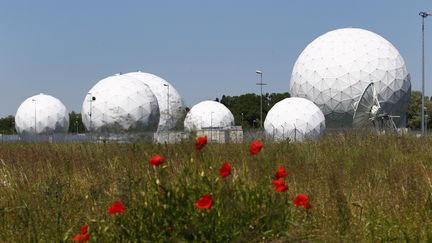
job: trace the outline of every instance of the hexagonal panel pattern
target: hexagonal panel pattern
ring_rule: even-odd
[[[160,118],[158,127],[157,131],[164,131],[183,130],[183,124],[186,113],[185,107],[183,101],[181,97],[177,91],[170,83],[163,79],[155,75],[149,73],[139,72],[133,72],[124,74],[124,76],[137,79],[143,82],[148,85],[156,97],[158,102],[160,114]]]
[[[309,100],[303,98],[293,97],[291,98],[287,98],[277,103],[271,108],[266,117],[264,124],[265,131],[268,136],[276,141],[280,141],[288,139],[292,141],[303,141],[306,139],[318,139],[326,127],[324,115],[317,105]]]
[[[66,108],[62,102],[53,96],[43,94],[39,94],[28,98],[23,102],[22,102],[17,111],[15,117],[15,125],[16,129],[19,134],[40,134],[60,132],[67,132],[69,125],[69,115]]]
[[[410,77],[403,58],[392,44],[382,37],[372,32],[363,29],[353,28],[347,28],[331,31],[319,37],[309,44],[299,56],[294,66],[290,83],[291,95],[306,98],[316,103],[325,115],[327,127],[351,127],[353,112],[353,104],[359,99],[362,92],[369,83],[373,82],[377,91],[379,100],[383,109],[393,115],[401,117],[395,119],[396,125],[403,128],[406,124],[406,115],[411,89]]]
[[[188,112],[184,121],[184,127],[186,131],[193,131],[200,130],[204,128],[217,128],[222,129],[227,128],[234,125],[234,117],[230,110],[224,105],[218,102],[214,101],[202,101],[192,107],[190,111]]]
[[[157,99],[149,87],[141,81],[123,75],[117,74],[106,78],[100,81],[91,88],[85,97],[82,107],[82,114],[83,122],[86,128],[91,131],[117,132],[133,130],[140,131],[147,131],[151,132],[156,131],[159,121],[159,109]]]

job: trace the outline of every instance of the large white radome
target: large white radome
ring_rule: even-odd
[[[132,130],[137,131],[156,131],[159,120],[159,109],[156,97],[147,85],[140,81],[123,75],[118,74],[106,78],[100,81],[91,88],[83,101],[82,112],[83,123],[88,130],[97,131],[107,131],[116,132]]]
[[[410,77],[402,57],[394,46],[382,37],[370,31],[354,28],[347,28],[331,31],[319,37],[309,44],[299,56],[294,66],[290,83],[291,95],[306,98],[318,105],[325,115],[327,127],[351,127],[354,102],[358,101],[362,92],[369,83],[373,82],[377,91],[379,100],[384,110],[393,115],[401,117],[395,119],[396,124],[401,127],[405,126],[407,109],[411,90]]]
[[[170,83],[163,79],[155,75],[149,73],[139,72],[132,72],[124,74],[124,76],[136,79],[141,81],[148,85],[156,97],[158,102],[160,114],[160,118],[158,127],[158,131],[178,130],[182,130],[183,126],[183,122],[186,114],[184,105],[183,101],[181,97],[177,91]],[[167,108],[169,103],[169,109]],[[168,91],[169,93],[169,99],[168,96]]]
[[[53,96],[43,94],[39,94],[26,99],[19,107],[15,116],[15,125],[16,129],[19,134],[41,134],[63,132],[67,132],[69,125],[69,115],[66,108],[62,102]]]
[[[264,127],[267,135],[277,141],[285,140],[289,138],[292,141],[302,141],[306,139],[317,139],[325,129],[325,118],[321,110],[312,102],[303,98],[291,97],[293,98],[287,98],[275,104],[270,110],[267,115],[264,123]]]
[[[193,131],[200,130],[204,128],[218,128],[222,129],[230,127],[234,125],[234,117],[230,110],[224,105],[218,102],[214,101],[203,101],[190,108],[192,109],[188,112],[184,121],[184,127],[186,131]]]

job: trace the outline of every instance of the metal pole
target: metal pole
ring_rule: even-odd
[[[421,110],[421,129],[423,137],[425,134],[425,129],[424,125],[425,121],[424,112],[424,101],[425,83],[425,64],[424,45],[424,19],[425,19],[427,15],[421,15],[422,17],[422,94],[421,99],[422,97]]]
[[[256,70],[256,73],[260,75],[260,83],[255,84],[258,85],[260,85],[260,126],[261,130],[263,128],[262,123],[263,125],[263,116],[262,112],[263,108],[262,95],[262,86],[264,85],[268,85],[262,82],[263,80],[263,75],[262,71]]]
[[[169,85],[167,84],[162,84],[167,87],[167,118],[166,123],[167,127],[168,131],[167,129],[168,141],[167,140],[168,144],[170,140],[170,128],[169,126],[171,125],[170,120],[170,115],[169,98]]]
[[[263,118],[262,115],[262,71],[260,74],[260,128],[262,129]]]
[[[424,108],[425,104],[424,100],[425,90],[425,58],[424,51],[425,53],[424,42],[424,21],[426,17],[431,16],[431,14],[423,11],[418,14],[422,17],[422,96],[421,94],[422,101],[421,106],[421,130],[423,137],[425,134],[425,119]]]
[[[281,125],[283,129],[283,140],[285,140],[284,127],[285,126]]]
[[[169,123],[167,124],[171,125],[170,120],[171,120],[170,117],[170,113],[169,98],[170,93],[169,92],[169,85],[167,85],[167,91],[168,89],[167,94],[167,116],[168,114],[167,120]],[[168,144],[170,141],[170,127],[168,127]]]
[[[93,98],[91,93],[87,93],[90,95],[89,104],[90,105],[89,114],[90,121],[89,130],[91,133],[92,127],[92,100]]]
[[[273,129],[272,134],[272,138],[274,141],[275,135],[275,128],[273,124],[271,124],[271,125]]]
[[[37,128],[36,130],[37,123],[37,119],[36,114],[37,116],[36,112],[37,108],[36,107],[36,100],[34,99],[31,100],[34,102],[34,133],[37,134]]]
[[[424,124],[425,127],[425,134],[423,135],[427,136],[427,126],[428,120],[427,107],[424,107],[424,108],[425,124],[424,122],[425,126]]]
[[[212,118],[214,112],[211,112],[211,124],[210,128],[211,136],[209,137],[211,137],[210,141],[213,141],[213,134],[212,130],[213,132]]]

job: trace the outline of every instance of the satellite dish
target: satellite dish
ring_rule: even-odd
[[[375,128],[378,132],[385,133],[384,131],[397,132],[397,128],[392,118],[399,116],[393,116],[384,111],[381,106],[378,100],[377,93],[373,83],[370,83],[365,89],[360,97],[359,101],[354,104],[353,127],[358,129],[371,128]]]

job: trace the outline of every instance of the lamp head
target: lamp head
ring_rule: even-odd
[[[418,14],[422,17],[425,18],[429,16],[431,16],[431,14],[427,12],[423,11],[422,11]]]

